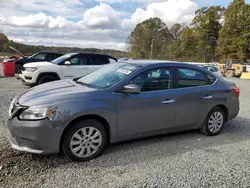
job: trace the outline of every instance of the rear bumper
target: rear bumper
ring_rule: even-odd
[[[229,121],[233,119],[238,116],[240,109],[239,98],[233,97],[233,100],[230,101],[230,105],[228,105],[229,109],[228,107],[228,114],[227,121]]]

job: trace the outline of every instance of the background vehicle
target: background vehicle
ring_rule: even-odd
[[[206,66],[201,66],[204,68],[216,75],[219,76],[223,77],[223,75],[220,70],[220,69],[215,66],[204,65]]]
[[[117,62],[123,62],[127,60],[135,60],[135,58],[121,58],[117,60],[119,61]]]
[[[57,80],[66,79],[72,79],[84,76],[100,68],[105,65],[112,63],[116,63],[117,62],[116,58],[106,55],[86,53],[70,53],[62,56],[50,62],[45,62],[29,63],[24,65],[25,70],[18,76],[23,82],[24,84],[34,86],[32,85],[37,85]]]
[[[11,144],[14,149],[40,154],[57,153],[62,149],[66,156],[75,161],[86,161],[94,158],[101,154],[107,144],[112,143],[171,132],[198,129],[203,133],[210,136],[219,134],[225,122],[235,118],[239,111],[239,89],[232,83],[220,78],[203,68],[182,63],[170,63],[163,61],[145,61],[131,61],[123,63],[114,63],[103,67],[75,81],[71,80],[63,80],[44,84],[26,92],[21,96],[13,100],[10,106],[8,126]]]
[[[242,72],[246,72],[246,67],[243,63],[238,60],[229,59],[225,61],[224,71],[222,68],[222,74],[227,77],[240,77],[242,73]]]
[[[23,65],[27,63],[34,62],[51,61],[63,55],[62,53],[50,52],[42,52],[36,53],[30,56],[25,55],[20,52],[19,51],[12,47],[9,47],[12,49],[22,56],[22,58],[18,59],[13,59],[10,61],[8,62],[14,62],[16,67],[16,73],[20,74],[23,69],[24,71]]]

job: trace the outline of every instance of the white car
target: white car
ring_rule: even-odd
[[[220,68],[219,70],[216,66],[208,65],[204,65],[206,66],[201,66],[204,68],[216,75],[220,77],[223,77],[222,72],[221,74]]]
[[[98,69],[107,64],[113,63],[117,62],[116,58],[106,55],[95,54],[87,53],[68,53],[50,62],[42,62],[28,63],[24,65],[25,70],[19,75],[19,79],[21,79],[25,85],[29,85],[32,86],[41,84],[57,80],[68,79],[72,79],[84,76]]]

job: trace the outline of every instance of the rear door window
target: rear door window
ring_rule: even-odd
[[[213,76],[209,74],[207,74],[208,82],[209,85],[212,85],[216,80],[217,79]]]
[[[52,53],[48,53],[46,56],[46,60],[51,61],[55,59],[56,58],[54,54]]]
[[[109,64],[110,62],[108,58],[109,57],[97,55],[89,55],[88,57],[88,61],[87,65],[102,65]]]
[[[193,87],[207,85],[207,79],[205,73],[201,71],[195,69],[185,68],[177,68],[177,77],[176,75],[177,81],[177,87],[180,88]]]

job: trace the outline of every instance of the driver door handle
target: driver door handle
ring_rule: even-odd
[[[163,104],[170,104],[175,102],[175,100],[171,99],[167,99],[161,102]]]
[[[203,99],[205,100],[209,99],[213,99],[213,96],[211,95],[207,95],[209,96],[204,96]]]

